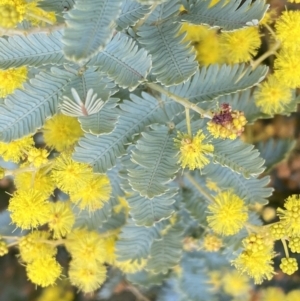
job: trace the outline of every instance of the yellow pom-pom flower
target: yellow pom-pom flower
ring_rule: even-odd
[[[62,267],[59,264],[55,259],[56,258],[48,256],[46,257],[40,257],[30,263],[26,266],[26,270],[28,278],[35,284],[44,287],[55,284],[56,281],[59,277],[62,271]]]
[[[51,211],[49,217],[49,221],[48,223],[49,229],[53,231],[53,238],[60,238],[65,236],[70,233],[75,222],[75,217],[71,207],[70,202],[56,201],[58,202],[52,203],[50,205],[50,209]]]
[[[31,136],[27,136],[9,143],[0,142],[0,154],[6,162],[7,161],[11,161],[17,163],[19,163],[20,160],[25,158],[26,154],[34,145],[34,141],[32,137]]]
[[[210,162],[207,157],[212,154],[214,150],[214,146],[206,142],[206,138],[200,129],[194,137],[193,137],[186,133],[182,133],[178,132],[177,136],[174,140],[176,146],[180,149],[179,156],[179,162],[182,168],[188,167],[191,171],[197,168],[201,169]]]
[[[250,291],[251,290],[250,279],[245,275],[240,275],[240,273],[236,271],[232,271],[225,274],[222,279],[224,291],[226,293],[229,295],[237,297],[238,296],[243,296],[247,295]]]
[[[199,40],[200,41],[195,44],[195,48],[197,53],[197,60],[201,66],[207,66],[211,64],[215,64],[222,63],[224,59],[222,55],[221,47],[217,30],[208,28],[206,26],[206,30]]]
[[[110,197],[111,193],[111,188],[109,179],[106,175],[98,174],[94,174],[93,178],[91,179],[83,186],[76,191],[70,194],[71,201],[78,205],[79,209],[87,209],[91,212],[103,207],[104,203],[108,201]]]
[[[267,81],[263,82],[255,92],[254,96],[256,105],[260,108],[263,113],[270,114],[279,114],[285,111],[285,106],[291,102],[292,98],[292,94],[291,89],[284,84],[273,75],[267,77]]]
[[[227,64],[232,64],[250,61],[252,57],[256,55],[261,44],[261,41],[258,27],[251,27],[247,28],[240,29],[232,32],[223,32],[220,36],[220,42],[221,46],[220,47],[222,50],[224,59]]]
[[[261,292],[261,296],[260,300],[263,301],[286,301],[285,296],[285,295],[282,289],[278,287],[269,287],[267,288],[262,290]],[[297,300],[292,300],[295,301]]]
[[[49,202],[45,199],[44,195],[38,191],[33,189],[27,190],[17,190],[13,195],[10,200],[9,204],[8,209],[11,213],[11,218],[13,223],[14,223],[19,227],[23,229],[28,229],[35,228],[48,222],[49,218],[50,210],[50,206]]]
[[[52,257],[56,255],[57,251],[57,249],[52,245],[48,243],[46,242],[48,241],[50,237],[50,233],[45,231],[33,231],[25,236],[21,237],[19,241],[19,248],[20,252],[21,260],[27,263],[33,262],[35,260],[40,257],[42,258],[45,257]]]
[[[50,147],[54,147],[57,151],[61,152],[71,147],[78,141],[81,136],[83,136],[83,132],[77,119],[78,118],[63,115],[59,114],[53,117],[45,122],[43,129],[45,143]]]
[[[71,284],[77,287],[84,293],[90,293],[94,291],[100,287],[106,278],[106,269],[104,265],[99,263],[93,264],[79,264],[81,263],[71,261],[69,269],[69,277]]]
[[[231,191],[226,191],[217,195],[214,202],[208,206],[208,213],[207,220],[209,225],[213,230],[215,232],[222,235],[232,235],[237,233],[243,228],[244,224],[248,219],[247,207],[245,205],[244,201],[241,199]]]
[[[222,103],[218,111],[214,113],[213,117],[207,124],[207,128],[214,138],[219,138],[226,139],[226,138],[234,140],[235,139],[242,134],[244,130],[244,126],[246,125],[247,121],[245,117],[243,112],[235,110],[232,110],[230,105],[226,103]]]
[[[3,97],[3,98],[12,93],[17,89],[18,89],[22,88],[24,83],[27,79],[27,72],[28,74],[27,68],[25,66],[18,68],[14,68],[6,70],[1,70],[0,68],[0,98]],[[0,7],[0,15],[1,13],[1,5]],[[1,22],[1,15],[0,17],[0,24]]]
[[[272,259],[274,256],[273,252],[261,252],[243,251],[236,259],[231,262],[242,274],[247,273],[250,277],[254,279],[255,284],[260,284],[265,279],[271,280],[274,274],[274,270],[273,263]]]
[[[275,60],[274,65],[275,71],[274,76],[286,86],[291,88],[295,88],[300,87],[300,73],[298,67],[299,69],[300,63],[300,57],[298,53],[299,52],[292,51],[288,51],[284,49],[282,49]]]
[[[298,236],[293,236],[295,237],[290,237],[289,239],[289,243],[288,245],[290,249],[293,253],[300,253],[300,237]]]
[[[47,160],[49,154],[47,150],[45,149],[41,149],[33,148],[28,151],[28,155],[27,159],[29,163],[30,163],[35,167],[39,168],[40,167],[48,162],[48,158]]]
[[[279,266],[283,273],[290,275],[291,275],[298,270],[298,264],[296,258],[283,258],[282,257],[280,266]]]
[[[26,1],[24,0],[1,0],[0,3],[0,26],[6,28],[14,28],[19,22],[23,21],[26,11]]]
[[[204,238],[203,245],[204,250],[208,252],[215,252],[219,251],[222,246],[222,240],[218,237],[215,235],[211,234],[207,234]]]
[[[32,188],[38,191],[46,197],[49,197],[52,193],[55,188],[55,186],[54,182],[51,177],[43,172],[43,169],[41,169],[36,172],[20,172],[15,175],[15,177],[14,182],[17,189],[27,190]]]
[[[66,246],[67,250],[71,253],[73,260],[77,262],[97,262],[101,263],[105,262],[106,257],[105,250],[105,246],[103,240],[99,234],[95,231],[89,231],[85,229],[76,229],[70,233],[67,237]]]
[[[299,224],[300,216],[300,202],[299,195],[293,195],[289,197],[288,197],[284,204],[285,209],[279,208],[277,210],[278,215],[280,219],[282,226],[286,229],[286,233],[290,236],[300,236],[300,222]]]
[[[76,162],[73,160],[69,154],[63,153],[56,159],[52,170],[51,177],[55,182],[58,188],[59,188],[65,192],[68,193],[76,192],[83,187],[92,179],[94,175],[92,169],[88,164]]]
[[[284,227],[281,223],[276,223],[271,226],[270,227],[270,233],[273,239],[275,240],[279,240],[285,237],[286,235],[286,231]]]
[[[276,36],[279,41],[281,41],[283,47],[291,49],[298,50],[300,49],[300,11],[283,11],[282,15],[278,19],[275,24],[276,32]]]
[[[285,299],[286,297],[285,301],[299,301],[300,299],[300,289],[296,289],[291,291],[286,295]]]

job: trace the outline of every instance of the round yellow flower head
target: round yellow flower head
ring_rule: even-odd
[[[40,257],[52,257],[56,255],[57,251],[57,249],[52,245],[45,242],[50,238],[50,233],[45,231],[34,231],[23,237],[22,236],[19,242],[20,255],[22,260],[23,261],[27,263],[33,262],[35,260]]]
[[[97,262],[101,263],[105,262],[106,257],[105,250],[105,246],[103,240],[99,234],[95,231],[89,231],[85,229],[74,229],[68,236],[65,244],[67,249],[72,255],[73,261],[80,262]]]
[[[273,75],[269,75],[266,82],[265,80],[255,92],[254,95],[256,105],[260,108],[263,113],[270,114],[279,114],[285,111],[285,105],[289,104],[292,99],[292,94],[291,89],[284,84]]]
[[[3,97],[3,98],[12,93],[17,89],[21,88],[23,87],[23,83],[27,80],[27,68],[25,66],[18,68],[14,68],[6,70],[1,70],[0,68],[0,98]],[[0,27],[1,25],[1,5],[0,7]]]
[[[243,238],[243,243],[245,250],[250,251],[254,253],[256,253],[260,252],[265,253],[272,252],[273,248],[273,243],[272,239],[267,236],[267,234],[265,235],[258,233],[250,233],[249,236],[244,239]]]
[[[235,234],[241,230],[248,219],[247,207],[245,205],[243,200],[241,199],[231,191],[226,191],[218,194],[215,198],[215,202],[208,206],[208,214],[207,218],[208,224],[213,230],[215,232],[222,235],[231,235]]]
[[[282,258],[281,260],[280,269],[281,269],[283,273],[290,275],[291,275],[298,270],[298,264],[296,258]]]
[[[299,195],[292,195],[285,200],[284,207],[286,209],[278,208],[277,211],[281,223],[286,230],[286,233],[290,236],[300,236],[300,225],[299,221],[300,217],[300,202]]]
[[[282,289],[278,287],[269,287],[263,290],[262,289],[261,296],[262,296],[261,301],[286,301],[285,296],[285,295]],[[297,300],[292,300],[295,301]]]
[[[300,87],[300,74],[298,69],[300,64],[300,57],[297,51],[287,51],[287,50],[283,48],[279,53],[276,59],[275,58],[274,67],[275,71],[274,76],[285,85],[290,88],[295,88]]]
[[[219,251],[222,246],[222,240],[215,235],[211,234],[207,234],[204,238],[203,244],[204,250],[206,250],[208,252],[215,252]]]
[[[72,159],[71,155],[64,153],[57,158],[56,157],[55,163],[53,167],[51,175],[52,179],[56,182],[58,188],[59,188],[65,192],[68,193],[76,192],[83,187],[92,179],[94,175],[92,169],[92,167],[87,164],[77,162]]]
[[[244,296],[248,294],[246,293],[249,293],[251,289],[250,279],[245,275],[241,275],[239,272],[235,271],[230,271],[232,272],[228,272],[222,277],[224,292],[232,296]]]
[[[286,297],[285,301],[299,301],[300,299],[300,289],[296,289],[291,291],[286,295]]]
[[[71,283],[80,289],[83,293],[90,293],[94,291],[100,287],[106,278],[106,269],[104,265],[99,263],[93,264],[79,264],[81,263],[71,261],[69,269],[69,278]]]
[[[55,259],[56,258],[48,256],[46,257],[40,257],[30,263],[26,266],[26,270],[28,278],[34,283],[40,286],[45,287],[55,284],[56,281],[60,275],[62,271],[62,267],[59,264]]]
[[[231,139],[235,139],[241,135],[247,122],[243,112],[235,110],[232,110],[230,105],[226,103],[222,103],[219,111],[215,112],[213,118],[207,123],[207,127],[208,131],[212,134],[214,138],[220,138],[224,139],[228,138]]]
[[[76,191],[70,194],[71,201],[78,205],[79,209],[87,209],[91,212],[96,210],[102,208],[105,202],[107,202],[110,198],[111,192],[111,188],[109,179],[106,175],[98,174],[94,174],[92,178],[83,186]]]
[[[286,48],[297,50],[299,51],[300,47],[300,11],[283,11],[282,15],[278,19],[275,24],[276,31],[276,35],[277,39],[281,41],[283,47]]]
[[[63,115],[59,114],[53,117],[45,122],[43,129],[45,142],[48,146],[53,147],[58,151],[61,152],[71,147],[78,141],[81,136],[83,136],[83,132],[77,119],[78,118]]]
[[[19,227],[23,229],[28,229],[35,228],[48,222],[49,218],[50,210],[50,205],[48,201],[46,201],[44,195],[38,191],[34,189],[30,189],[28,190],[17,190],[13,195],[10,200],[9,204],[8,209],[11,213],[11,218],[13,223],[14,223]]]
[[[9,143],[0,142],[0,154],[6,162],[7,161],[11,161],[17,163],[19,163],[20,160],[25,158],[26,154],[34,145],[34,141],[32,137],[31,136],[27,136]]]
[[[293,253],[300,253],[300,237],[298,236],[294,236],[289,238],[289,243],[288,245],[290,249]]]
[[[185,134],[178,132],[177,136],[174,140],[176,146],[180,149],[179,156],[179,162],[182,168],[188,167],[191,171],[197,168],[201,169],[210,162],[207,156],[211,154],[214,150],[214,145],[206,143],[206,138],[200,129],[194,137],[193,137],[188,134]]]
[[[51,211],[49,217],[49,221],[48,223],[49,229],[53,231],[53,238],[60,238],[65,236],[70,233],[73,226],[75,222],[75,217],[73,212],[71,206],[70,202],[56,201],[58,202],[52,203],[51,204],[50,209]]]
[[[273,239],[275,240],[279,240],[286,236],[286,231],[283,225],[281,224],[283,223],[276,223],[270,227],[270,233]]]
[[[256,55],[261,44],[261,41],[258,27],[249,27],[230,32],[225,32],[221,33],[220,38],[220,44],[221,44],[220,48],[222,49],[225,62],[229,64],[232,64],[250,61],[252,57]]]
[[[14,1],[8,0],[1,0],[0,3],[0,26],[6,28],[12,28],[16,27],[17,24],[23,20],[25,15],[26,9],[26,1],[24,0],[12,0]]]
[[[15,177],[14,182],[17,189],[27,190],[32,188],[38,191],[46,197],[46,198],[50,196],[55,188],[55,186],[54,182],[51,177],[43,172],[43,169],[39,169],[38,171],[34,172],[20,172],[15,175]]]
[[[265,279],[271,280],[274,274],[274,270],[272,258],[274,257],[274,251],[268,252],[254,252],[245,250],[231,263],[237,268],[240,273],[247,273],[250,277],[254,279],[255,284],[260,284]]]

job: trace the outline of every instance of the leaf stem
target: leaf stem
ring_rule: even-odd
[[[190,109],[198,113],[203,117],[207,118],[212,119],[212,113],[206,111],[202,109],[195,104],[191,102],[187,99],[179,96],[175,94],[164,89],[164,88],[157,84],[153,83],[146,83],[148,87],[154,90],[163,94],[172,99],[176,102],[184,106],[185,108]]]
[[[286,257],[287,258],[289,258],[289,253],[288,248],[286,242],[286,240],[282,238],[281,241],[283,245]]]
[[[187,108],[185,108],[186,117],[187,131],[189,136],[192,137],[191,125],[190,118],[190,110]]]

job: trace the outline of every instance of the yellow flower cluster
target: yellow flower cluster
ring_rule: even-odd
[[[214,149],[213,145],[208,143],[207,139],[200,129],[195,136],[191,136],[186,133],[182,133],[178,132],[177,136],[174,140],[175,144],[179,150],[179,159],[178,161],[182,168],[189,168],[191,171],[197,168],[200,169],[209,163],[208,157],[213,153]]]
[[[12,93],[17,89],[18,89],[22,88],[24,83],[27,79],[27,74],[28,72],[27,67],[23,66],[24,67],[17,68],[13,68],[6,70],[1,70],[0,68],[0,98],[3,98]],[[0,18],[0,23],[1,21],[1,16]],[[0,11],[1,13],[1,9],[0,7]]]
[[[207,234],[204,238],[203,243],[203,247],[205,251],[211,252],[215,252],[219,251],[222,246],[222,240],[218,237],[215,235],[211,234]]]
[[[216,29],[207,27],[202,25],[194,25],[186,23],[183,23],[179,33],[186,33],[184,41],[188,41],[193,44],[197,54],[197,60],[201,66],[206,66],[212,64],[232,64],[250,61],[256,54],[261,44],[261,41],[258,27],[252,27],[240,29],[232,32],[218,32]]]
[[[25,0],[0,0],[0,27],[9,28],[16,28],[17,24],[25,20],[31,21],[32,25],[44,25],[46,21],[51,24],[55,23],[56,19],[54,12],[47,12],[38,7],[38,0],[28,2]]]
[[[50,240],[48,240],[50,237],[50,233],[45,231],[34,231],[27,235],[22,237],[19,242],[20,254],[21,260],[26,263],[26,271],[29,279],[34,283],[43,287],[49,286],[54,284],[57,279],[61,274],[62,268],[56,260],[54,256],[56,255],[57,249],[52,245]]]
[[[261,235],[257,234],[251,234],[248,238],[244,239],[243,242],[244,250],[232,263],[242,274],[246,273],[252,278],[254,278],[255,283],[258,284],[262,283],[263,280],[266,279],[270,280],[274,275],[273,258],[275,254],[273,250],[273,244],[271,240]]]
[[[71,283],[76,286],[85,293],[89,293],[99,288],[106,278],[106,268],[103,263],[106,261],[106,253],[104,241],[98,233],[94,231],[89,231],[85,229],[75,229],[67,236],[66,247],[72,256],[72,260],[69,267],[69,278]]]
[[[214,199],[214,202],[208,206],[208,214],[207,218],[208,224],[212,229],[216,233],[224,236],[231,235],[238,233],[243,227],[245,223],[248,219],[248,211],[247,207],[242,199],[241,199],[235,194],[231,191],[220,192]]]
[[[230,105],[223,103],[219,111],[214,113],[213,117],[207,124],[207,130],[211,133],[213,137],[218,138],[226,139],[226,138],[234,140],[241,135],[247,122],[243,112],[235,110],[232,110]]]

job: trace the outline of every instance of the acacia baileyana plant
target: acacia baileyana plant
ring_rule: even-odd
[[[275,14],[264,1],[200,0],[67,0],[28,1],[24,0],[0,0],[0,96],[2,100],[0,110],[0,153],[6,164],[0,175],[13,179],[16,189],[11,195],[7,210],[1,213],[0,218],[10,217],[11,223],[1,230],[1,255],[5,255],[10,247],[18,247],[20,263],[25,266],[29,281],[46,288],[66,276],[81,292],[90,293],[104,285],[106,292],[112,292],[117,278],[145,287],[158,284],[158,300],[184,300],[212,300],[219,292],[243,299],[251,284],[249,276],[257,285],[274,276],[274,242],[281,239],[285,251],[280,266],[281,272],[291,275],[299,268],[293,253],[300,253],[300,198],[296,194],[288,197],[283,208],[277,209],[279,221],[264,226],[254,208],[265,204],[273,189],[268,186],[270,179],[264,171],[281,160],[294,144],[287,140],[272,147],[268,144],[259,148],[268,160],[264,160],[259,151],[242,136],[245,126],[260,118],[271,118],[275,114],[289,114],[296,111],[297,101],[295,89],[300,87],[300,55],[300,12],[286,10],[274,22]],[[70,262],[63,266],[57,260],[58,246],[64,246],[69,254]],[[270,48],[257,56],[263,33],[270,41]],[[275,54],[274,65],[269,68],[261,62]],[[236,290],[232,284],[239,280],[241,284]]]

